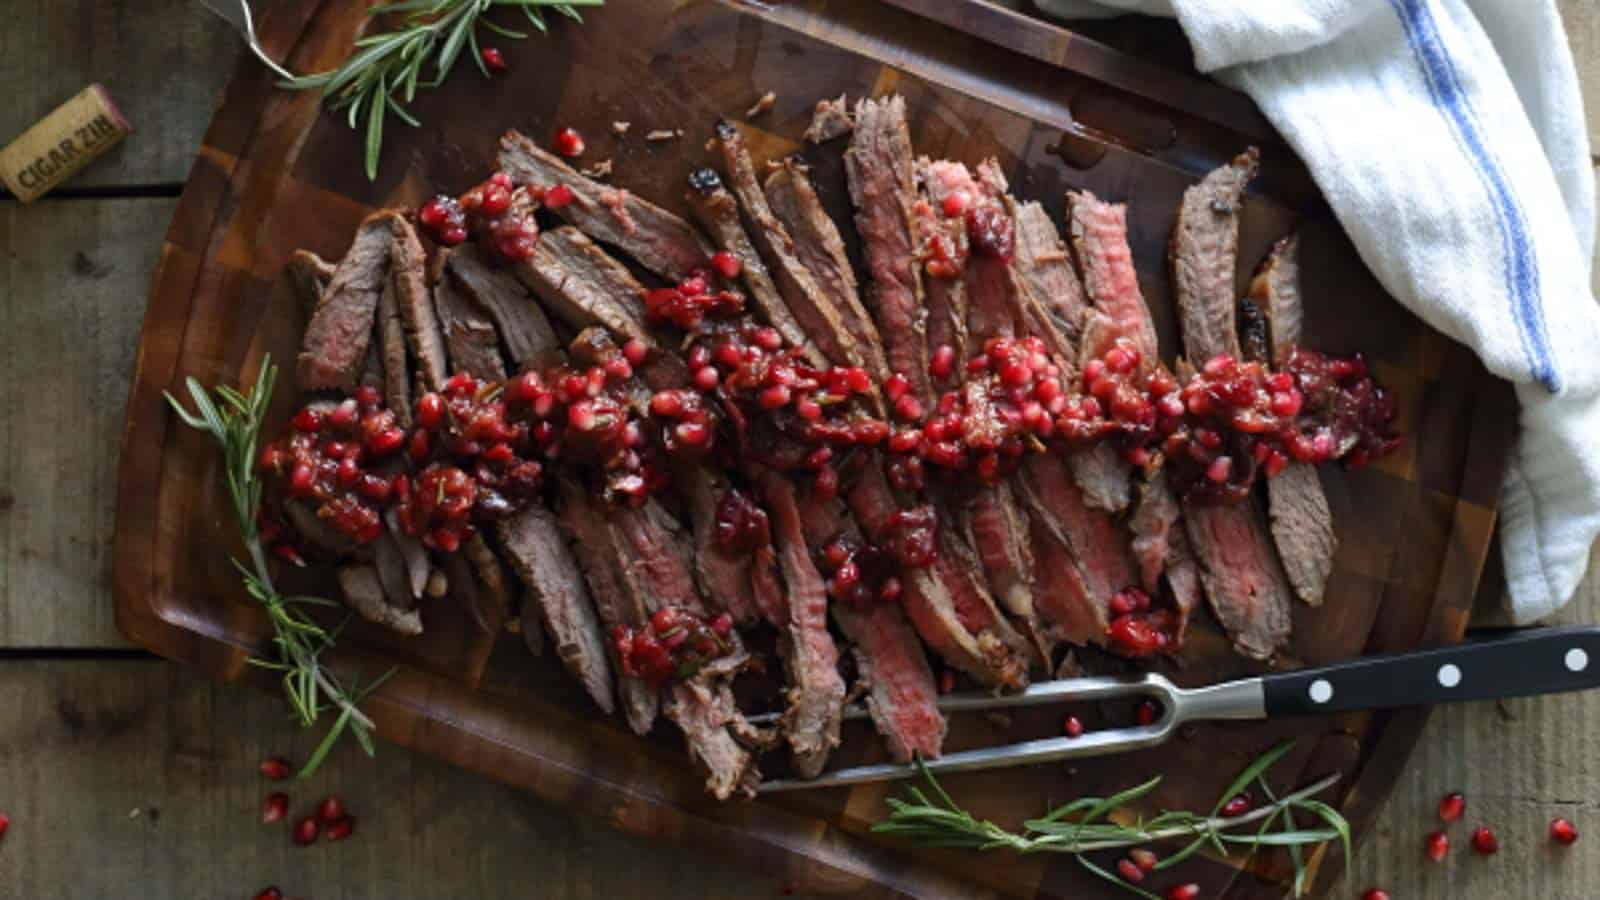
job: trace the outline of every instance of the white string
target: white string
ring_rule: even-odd
[[[293,80],[295,76],[268,56],[258,39],[255,32],[252,14],[248,0],[201,0],[201,4],[232,25],[238,31],[254,54],[267,66],[284,79]]]

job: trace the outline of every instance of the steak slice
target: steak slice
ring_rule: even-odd
[[[496,327],[486,310],[469,295],[459,290],[453,278],[441,278],[434,288],[435,307],[452,367],[458,371],[466,371],[486,380],[501,381],[507,377]]]
[[[1338,546],[1331,510],[1314,465],[1293,461],[1266,483],[1270,528],[1291,585],[1300,599],[1313,606],[1321,605]],[[1303,315],[1298,280],[1298,239],[1292,235],[1279,241],[1261,266],[1240,309],[1253,308],[1261,312],[1268,326],[1270,344],[1261,360],[1281,362],[1291,348],[1300,343]]]
[[[1291,588],[1261,512],[1249,501],[1233,505],[1211,505],[1185,500],[1183,506],[1186,529],[1210,604],[1238,652],[1251,658],[1266,659],[1287,643],[1290,630]],[[1237,331],[1234,277],[1241,198],[1244,184],[1255,171],[1256,155],[1253,148],[1186,191],[1171,243],[1172,265],[1186,357],[1203,362],[1219,354],[1238,356],[1240,345]]]
[[[354,389],[367,354],[380,295],[389,274],[391,246],[398,222],[404,222],[399,213],[384,210],[369,217],[359,226],[349,251],[337,266],[312,315],[302,339],[296,370],[298,386],[303,391],[336,389],[348,392]]]
[[[830,306],[833,314],[825,318],[828,323],[837,323],[838,331],[828,342],[844,346],[853,341],[862,358],[861,363],[880,383],[889,373],[878,329],[861,301],[855,273],[838,227],[825,210],[803,163],[794,157],[774,165],[763,187],[773,213],[786,228],[794,243],[794,251],[810,274],[819,292],[817,303]],[[817,335],[812,335],[814,340],[823,340]]]
[[[908,763],[916,754],[926,759],[938,758],[948,723],[937,705],[938,690],[923,647],[898,604],[876,603],[860,607],[842,603],[830,605],[833,618],[849,642],[856,663],[859,683],[866,688],[866,705],[873,722],[886,741],[892,759]],[[842,537],[859,544],[862,540],[855,521],[848,517],[841,500],[820,500],[809,494],[800,497],[800,515],[808,546],[815,552]]]
[[[846,96],[842,93],[838,98],[831,100],[819,100],[814,108],[812,120],[801,137],[814,144],[820,144],[848,134],[854,127],[849,114]]]
[[[856,127],[844,157],[857,228],[873,286],[867,296],[884,342],[888,364],[893,371],[903,374],[925,406],[934,400],[928,373],[926,318],[912,212],[916,199],[912,152],[902,97],[892,96],[882,100],[864,99],[857,104]]]
[[[1140,485],[1138,500],[1129,522],[1129,530],[1133,533],[1132,550],[1138,564],[1141,587],[1153,596],[1158,589],[1160,579],[1166,568],[1173,530],[1181,516],[1180,506],[1167,481],[1165,469],[1157,469],[1151,477]]]
[[[740,219],[739,202],[724,187],[720,178],[713,169],[700,169],[691,173],[686,198],[693,214],[718,247],[734,256],[740,263],[739,278],[760,315],[791,346],[805,348],[815,364],[823,361],[790,310]],[[757,220],[752,226],[760,229],[761,223]]]
[[[780,647],[787,677],[786,706],[781,725],[791,747],[795,770],[800,777],[813,778],[822,770],[832,749],[839,745],[845,684],[838,670],[838,650],[827,627],[829,603],[824,583],[810,556],[792,483],[784,476],[768,471],[759,476],[760,490],[772,515],[779,561],[788,590],[788,619],[780,634]]]
[[[615,708],[612,668],[600,620],[572,552],[560,530],[555,516],[537,504],[495,524],[495,530],[508,560],[527,590],[521,615],[525,622],[540,621],[551,638],[563,665],[576,677],[597,705],[609,715]]]
[[[462,542],[460,552],[471,566],[477,578],[477,589],[468,599],[468,612],[479,628],[488,635],[498,635],[514,605],[509,572],[480,532]]]
[[[517,132],[509,131],[501,139],[497,165],[519,183],[547,187],[563,184],[573,191],[573,201],[554,212],[586,233],[625,252],[650,271],[673,283],[683,280],[692,271],[705,265],[713,250],[685,220],[620,188],[614,188],[579,174],[560,159]]]
[[[394,240],[391,249],[390,275],[401,317],[420,380],[427,390],[441,391],[448,376],[447,355],[427,278],[427,257],[414,228],[403,217],[395,217],[393,226]]]
[[[529,295],[528,290],[510,271],[491,265],[476,244],[465,244],[449,254],[446,264],[446,277],[460,294],[477,303],[493,321],[510,360],[519,369],[541,366],[549,361],[549,354],[559,349],[560,342],[543,310]]]
[[[845,314],[833,296],[823,290],[800,255],[797,243],[783,222],[775,215],[757,178],[749,152],[738,129],[726,121],[718,123],[710,149],[719,153],[730,188],[736,196],[753,240],[770,267],[783,300],[804,332],[826,361],[842,366],[866,367],[871,357],[862,343],[863,338],[845,327]]]
[[[1225,353],[1237,359],[1241,356],[1235,309],[1237,294],[1235,288],[1239,218],[1244,188],[1258,170],[1259,153],[1252,147],[1228,164],[1208,174],[1201,182],[1185,191],[1171,241],[1171,262],[1186,355],[1197,366],[1214,356]]]
[[[694,573],[702,592],[732,617],[738,626],[747,627],[764,620],[782,629],[789,620],[788,604],[775,577],[761,577],[760,573],[775,571],[778,562],[769,543],[751,552],[729,553],[716,544],[718,506],[734,489],[726,475],[711,467],[691,464],[676,468],[678,484],[687,501],[694,544]],[[740,498],[749,503],[749,498],[740,491]]]
[[[916,166],[918,183],[923,194],[915,208],[921,255],[932,259],[935,242],[942,242],[945,256],[964,261],[971,252],[964,215],[948,216],[943,215],[944,204],[958,191],[970,198],[974,187],[964,166],[946,162],[934,163],[925,157],[919,157]],[[929,271],[925,264],[923,271],[928,316],[927,333],[929,347],[950,346],[957,362],[968,359],[968,300],[966,279],[958,272]]]
[[[532,257],[515,265],[513,270],[519,280],[543,302],[548,311],[577,329],[599,325],[607,329],[621,341],[636,339],[653,348],[657,346],[636,310],[642,303],[643,288],[623,264],[608,254],[581,231],[569,226],[543,232]]]
[[[1043,206],[1037,202],[1020,203],[1008,195],[1006,200],[1015,224],[1013,266],[1024,290],[1033,300],[1024,310],[1028,315],[1026,330],[1049,341],[1052,333],[1059,335],[1063,345],[1052,348],[1066,359],[1074,359],[1082,337],[1084,319],[1089,309],[1089,301],[1073,264],[1070,252]]]
[[[1039,611],[1062,629],[1062,637],[1074,643],[1103,643],[1108,622],[1108,604],[1114,593],[1137,582],[1138,576],[1122,531],[1110,516],[1089,506],[1070,469],[1057,457],[1035,454],[1025,460],[1019,484],[1033,519],[1034,549],[1041,571],[1052,573],[1050,578],[1040,580]],[[1073,572],[1059,581],[1054,576],[1069,559]],[[1048,585],[1051,596],[1043,596]]]
[[[645,626],[650,613],[645,599],[624,576],[621,562],[624,558],[614,538],[603,502],[570,478],[559,478],[556,484],[561,503],[558,516],[560,524],[571,538],[571,546],[588,584],[598,618],[607,629],[619,626],[637,628]],[[617,688],[626,719],[634,732],[643,736],[651,730],[660,708],[659,693],[653,685],[624,673],[614,647],[608,643],[607,652],[617,676]]]
[[[415,609],[405,610],[397,608],[387,602],[381,578],[375,566],[368,564],[350,564],[337,567],[336,574],[346,604],[364,618],[404,635],[416,635],[422,632],[421,616]]]
[[[413,410],[412,397],[412,379],[406,344],[405,327],[401,317],[396,288],[392,279],[385,279],[377,312],[377,336],[380,347],[382,384],[386,406],[394,412],[400,425],[409,428],[412,423]]]
[[[976,551],[991,590],[1001,607],[1020,622],[1044,657],[1049,658],[1050,642],[1044,639],[1033,599],[1036,565],[1032,550],[1029,519],[1009,482],[981,486],[961,513],[972,545]]]
[[[302,309],[308,318],[313,314],[336,270],[335,266],[313,252],[302,249],[294,252],[286,266],[286,270],[291,286],[301,303]]]

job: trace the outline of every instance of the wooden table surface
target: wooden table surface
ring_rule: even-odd
[[[704,898],[778,896],[784,885],[700,850],[654,846],[408,751],[383,745],[374,761],[346,745],[308,785],[293,787],[295,814],[336,790],[359,819],[354,840],[302,850],[290,846],[285,829],[260,826],[258,760],[275,752],[304,759],[313,741],[291,725],[276,697],[213,683],[129,647],[113,627],[110,592],[110,544],[119,428],[152,266],[195,150],[240,50],[236,37],[190,0],[13,0],[9,27],[0,31],[0,82],[12,86],[0,112],[2,143],[92,80],[106,84],[138,132],[60,191],[28,207],[0,198],[0,778],[0,808],[13,822],[0,847],[0,898],[245,898],[268,884],[316,900],[375,897]],[[1359,850],[1353,871],[1333,896],[1352,897],[1376,883],[1398,899],[1594,898],[1600,879],[1600,776],[1588,763],[1599,744],[1600,693],[1438,710],[1375,832]],[[1600,11],[1588,0],[1560,0],[1587,88],[1590,122],[1600,127]],[[1468,794],[1468,815],[1453,832],[1457,849],[1443,866],[1426,863],[1420,850],[1437,798],[1450,789]],[[1544,836],[1546,822],[1558,813],[1595,832],[1570,850],[1553,851]],[[1558,622],[1595,621],[1600,614],[1600,577],[1592,574]],[[1472,822],[1494,825],[1504,848],[1492,862],[1474,858],[1464,847]]]

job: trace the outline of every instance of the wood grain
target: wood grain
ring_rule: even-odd
[[[0,30],[0,83],[8,86],[6,103],[0,104],[0,144],[6,143],[92,81],[103,82],[136,132],[77,176],[67,186],[73,188],[181,183],[189,169],[207,118],[243,44],[226,24],[192,0],[141,0],[135,3],[109,3],[98,0],[15,0],[6,6],[6,27]]]
[[[177,203],[165,199],[65,200],[47,198],[32,205],[0,204],[0,408],[7,412],[0,416],[0,647],[122,647],[127,642],[115,629],[109,603],[116,447],[143,310],[141,296],[154,269],[161,234]]]
[[[585,900],[645,896],[718,900],[775,895],[780,887],[771,876],[649,843],[418,753],[387,744],[370,760],[346,743],[310,781],[269,783],[256,772],[259,760],[276,753],[304,760],[315,737],[286,727],[282,704],[265,693],[217,684],[181,667],[157,661],[3,661],[0,668],[0,808],[12,819],[3,847],[5,876],[0,895],[10,898],[244,898],[273,883],[290,896],[341,898],[539,897],[543,900]],[[288,824],[261,825],[260,804],[273,789],[291,794],[291,817],[305,816],[324,795],[337,793],[357,820],[356,834],[346,842],[299,849],[289,841]]]

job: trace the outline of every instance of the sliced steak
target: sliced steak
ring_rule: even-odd
[[[1185,191],[1171,241],[1171,262],[1186,355],[1196,366],[1221,353],[1240,359],[1241,351],[1235,314],[1239,216],[1244,188],[1258,170],[1259,153],[1252,147],[1229,164],[1209,173],[1201,182]]]
[[[1008,196],[1007,201],[1015,223],[1014,258],[1013,264],[1024,289],[1035,301],[1026,309],[1030,316],[1026,325],[1029,332],[1047,340],[1052,331],[1060,335],[1066,346],[1052,348],[1068,360],[1073,359],[1082,337],[1083,321],[1088,312],[1089,302],[1067,247],[1043,206],[1037,202],[1020,203]],[[1041,322],[1033,318],[1040,312],[1049,317]]]
[[[838,650],[827,627],[829,603],[824,583],[813,562],[804,535],[793,484],[786,477],[769,471],[760,476],[761,493],[772,516],[779,561],[788,590],[788,620],[779,637],[787,677],[786,708],[781,725],[790,745],[797,775],[809,778],[819,774],[833,748],[838,746],[846,686],[838,670]]]
[[[833,618],[849,642],[873,722],[886,741],[892,758],[907,763],[916,755],[929,759],[939,757],[947,724],[937,705],[938,689],[922,644],[897,604],[879,603],[858,607],[843,603],[830,605]],[[842,536],[859,543],[861,536],[855,522],[848,517],[841,500],[820,500],[808,494],[800,498],[800,515],[808,546],[816,552]]]
[[[1338,546],[1331,511],[1317,472],[1311,464],[1291,461],[1281,472],[1266,483],[1271,531],[1289,580],[1298,596],[1312,606],[1321,605]],[[1303,315],[1299,285],[1297,238],[1292,235],[1278,241],[1251,283],[1249,295],[1240,308],[1259,310],[1265,320],[1267,341],[1263,361],[1281,362],[1289,350],[1300,343]]]
[[[1102,202],[1090,192],[1070,192],[1067,196],[1072,243],[1077,256],[1085,290],[1094,307],[1085,320],[1080,352],[1086,356],[1099,356],[1119,338],[1130,339],[1142,355],[1142,364],[1153,364],[1159,357],[1157,336],[1139,285],[1127,237],[1126,206]]]
[[[459,290],[454,280],[448,277],[440,280],[434,289],[434,302],[452,368],[457,371],[466,371],[486,380],[503,381],[506,376],[497,330],[487,311],[470,296]]]
[[[1291,587],[1273,545],[1264,517],[1250,500],[1234,505],[1212,505],[1186,500],[1183,505],[1186,530],[1198,564],[1208,600],[1238,652],[1255,659],[1268,659],[1289,640]],[[1255,170],[1256,156],[1252,149],[1185,192],[1171,244],[1172,265],[1186,357],[1201,362],[1222,353],[1238,356],[1240,345],[1237,332],[1234,281],[1241,196],[1245,183]]]
[[[802,258],[796,242],[783,222],[775,215],[757,178],[749,152],[738,129],[726,121],[718,123],[710,149],[719,154],[730,188],[737,198],[754,242],[770,268],[782,298],[805,335],[826,361],[843,366],[866,366],[871,358],[860,337],[846,328],[846,314],[830,294],[823,290]]]
[[[971,544],[977,553],[990,588],[1001,607],[1018,620],[1044,655],[1048,656],[1048,643],[1040,639],[1042,633],[1034,606],[1035,561],[1031,546],[1029,519],[1008,481],[979,487],[962,513],[965,525],[971,536]]]
[[[385,512],[384,519],[387,533],[393,539],[405,566],[406,581],[412,601],[420,600],[424,593],[432,570],[432,564],[426,548],[418,538],[406,534],[400,524],[398,513],[393,507]]]
[[[516,604],[510,577],[505,566],[481,534],[475,534],[462,542],[460,552],[467,560],[476,576],[478,588],[468,605],[468,611],[475,623],[487,635],[497,635]]]
[[[536,368],[548,362],[548,355],[559,348],[560,342],[543,310],[529,295],[528,290],[512,273],[488,262],[475,243],[456,248],[449,256],[446,265],[446,277],[460,294],[469,298],[485,310],[496,327],[510,359],[518,369]]]
[[[422,622],[417,610],[403,610],[390,605],[386,600],[382,582],[375,566],[366,564],[351,564],[338,567],[336,574],[346,604],[364,618],[404,635],[416,635],[422,633]]]
[[[778,332],[790,346],[806,348],[809,355],[815,356],[814,363],[822,361],[781,296],[778,288],[741,221],[738,201],[723,185],[721,179],[713,169],[699,169],[690,174],[686,199],[695,218],[712,238],[714,244],[740,262],[739,278],[761,318]],[[758,220],[753,227],[761,227]]]
[[[393,223],[394,239],[391,248],[390,274],[396,300],[420,381],[428,391],[441,390],[448,376],[446,351],[427,278],[427,258],[423,247],[413,227],[404,218],[396,217]]]
[[[795,253],[810,272],[820,294],[818,302],[829,304],[834,314],[827,319],[838,323],[838,333],[830,341],[843,347],[853,340],[862,357],[861,363],[880,383],[889,373],[877,327],[861,301],[855,273],[837,225],[824,209],[803,163],[793,157],[774,166],[764,185],[765,194],[773,213],[786,228],[794,242]]]
[[[386,532],[372,543],[373,559],[388,603],[399,610],[410,610],[416,608],[420,595],[413,592],[405,555],[402,551],[394,534]]]
[[[781,629],[788,623],[788,604],[775,577],[762,577],[757,573],[774,570],[777,562],[770,544],[751,551],[727,552],[716,541],[718,507],[734,488],[722,472],[708,466],[688,465],[677,468],[678,485],[687,500],[694,543],[694,573],[703,593],[714,600],[720,610],[728,612],[738,626],[747,627],[764,620]],[[739,499],[749,503],[749,497],[740,492]]]
[[[806,140],[814,144],[820,144],[848,134],[853,128],[845,95],[841,94],[838,98],[830,100],[826,99],[818,101],[814,109],[812,119],[802,136]]]
[[[386,407],[395,413],[397,420],[402,427],[411,427],[413,414],[412,391],[413,380],[406,344],[405,327],[401,317],[396,287],[392,279],[385,279],[377,314],[377,341],[380,346],[382,383]]]
[[[576,228],[563,227],[543,232],[532,257],[515,265],[513,270],[520,281],[537,295],[551,313],[576,328],[603,326],[623,341],[637,338],[652,347],[657,346],[634,309],[642,305],[643,288],[622,263],[612,257]]]
[[[645,598],[635,590],[632,581],[624,578],[620,552],[607,518],[609,512],[598,497],[590,493],[574,480],[563,478],[556,483],[560,499],[559,522],[571,539],[571,546],[588,584],[599,620],[608,629],[619,625],[631,628],[644,627],[650,613]],[[634,732],[641,735],[650,731],[661,707],[659,693],[652,685],[623,673],[614,647],[607,643],[607,652],[617,676],[617,686],[626,719]]]
[[[1160,579],[1166,568],[1173,529],[1181,517],[1180,506],[1167,481],[1165,469],[1157,469],[1153,475],[1139,486],[1138,499],[1129,522],[1129,530],[1133,533],[1132,550],[1138,564],[1141,586],[1153,596],[1158,589]]]
[[[539,506],[530,506],[508,519],[496,523],[496,533],[508,559],[527,590],[521,615],[525,623],[537,620],[551,636],[559,658],[601,709],[610,714],[615,708],[612,668],[601,622],[573,554],[552,513]]]
[[[1040,579],[1038,601],[1041,615],[1055,619],[1064,639],[1076,643],[1104,643],[1109,601],[1114,593],[1138,582],[1137,570],[1129,554],[1126,537],[1115,521],[1103,512],[1089,507],[1070,470],[1057,456],[1033,455],[1024,463],[1019,485],[1033,519],[1034,548],[1040,571],[1051,573],[1051,578]],[[1055,579],[1060,566],[1070,560],[1072,573],[1064,579]]]
[[[1169,544],[1165,569],[1165,575],[1177,618],[1173,632],[1174,645],[1182,647],[1191,613],[1201,604],[1203,589],[1200,568],[1188,539],[1186,528],[1175,528],[1169,532]]]
[[[930,264],[939,257],[932,251],[935,244],[944,248],[942,256],[963,261],[971,253],[964,215],[947,216],[943,214],[944,205],[957,191],[971,198],[971,179],[964,166],[945,162],[935,163],[924,157],[918,157],[916,169],[918,182],[923,195],[914,208],[922,256],[929,259]],[[924,265],[924,284],[928,314],[927,335],[930,348],[950,346],[957,361],[964,361],[969,357],[967,284],[960,271],[947,271]]]
[[[513,130],[501,138],[498,166],[519,183],[547,187],[562,184],[573,190],[573,201],[555,212],[596,239],[619,248],[655,274],[675,283],[684,279],[693,270],[705,265],[713,250],[686,221],[619,188],[610,187],[579,174],[559,158]]]
[[[306,328],[297,360],[297,383],[302,391],[336,389],[348,392],[354,389],[367,354],[379,299],[389,275],[391,246],[397,222],[404,222],[397,212],[385,211],[368,217],[358,229],[350,249],[336,268]]]
[[[844,158],[857,227],[872,285],[867,297],[884,342],[889,367],[909,379],[915,395],[926,404],[933,402],[933,390],[928,374],[926,318],[912,211],[916,201],[912,154],[903,98],[894,96],[881,100],[861,100],[857,107],[855,130]]]

